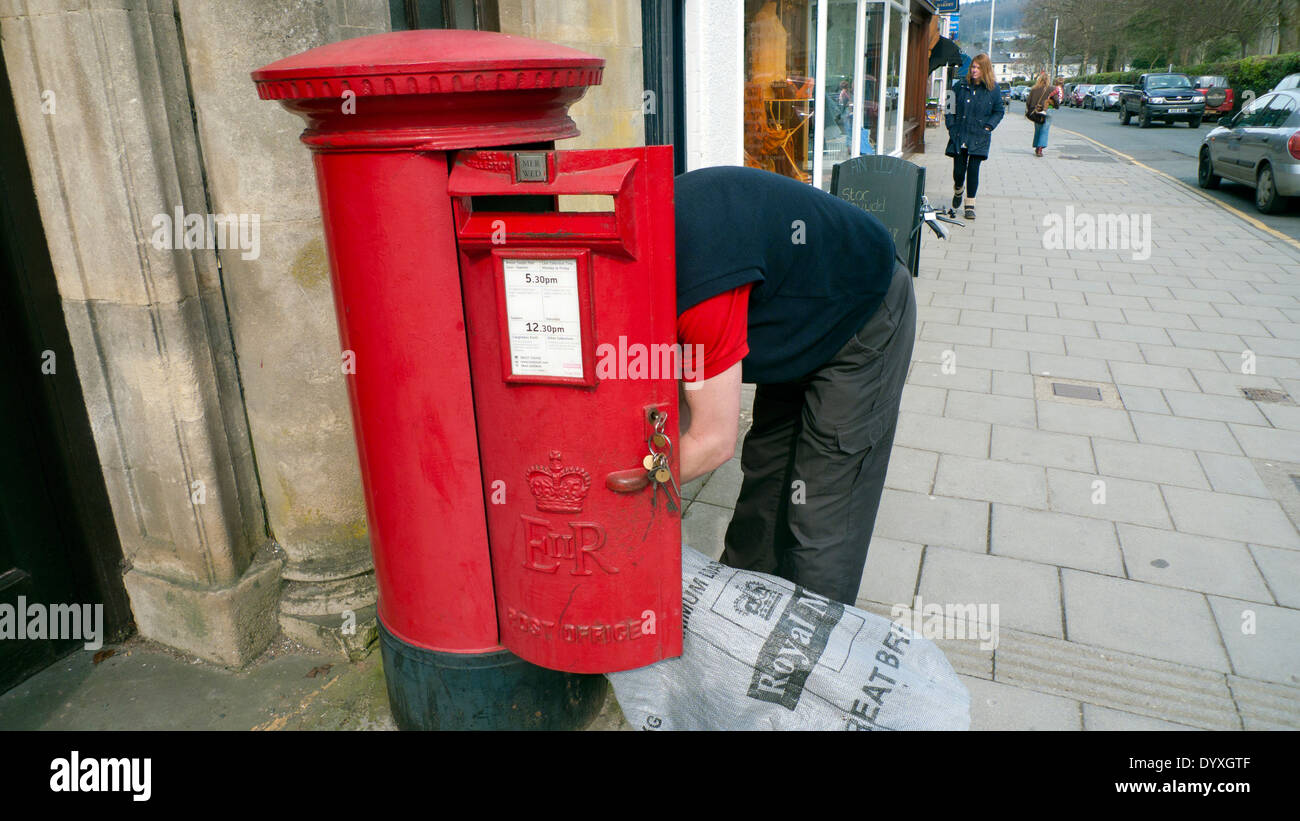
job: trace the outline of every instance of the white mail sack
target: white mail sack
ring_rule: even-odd
[[[835,602],[772,575],[730,568],[688,547],[683,547],[683,656],[641,668],[608,675],[625,718],[634,728],[660,730],[969,730],[970,695],[938,646],[903,625],[858,608]]]

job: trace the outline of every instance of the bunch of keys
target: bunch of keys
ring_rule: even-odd
[[[649,453],[643,460],[643,465],[647,471],[647,478],[654,487],[654,494],[652,498],[652,507],[656,507],[658,495],[661,489],[665,492],[668,510],[672,512],[680,511],[680,491],[671,470],[672,441],[663,431],[667,417],[659,411],[651,411],[650,418],[654,426],[654,431],[647,442]]]

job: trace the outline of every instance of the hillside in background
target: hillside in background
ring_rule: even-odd
[[[970,47],[979,46],[978,51],[986,48],[991,3],[987,0],[962,0],[960,6],[959,41],[961,45]],[[1031,0],[997,0],[995,26],[995,31],[1020,30],[1025,9],[1031,5]]]

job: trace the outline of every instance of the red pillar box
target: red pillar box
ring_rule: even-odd
[[[673,494],[679,363],[663,352],[675,341],[671,148],[555,152],[552,141],[578,134],[567,108],[601,78],[603,60],[572,49],[494,32],[421,30],[362,37],[309,50],[253,72],[261,98],[276,100],[308,123],[301,139],[313,150],[342,345],[356,366],[348,382],[365,490],[378,589],[381,644],[394,714],[401,727],[494,728],[584,726],[599,710],[607,688],[598,674],[647,664],[681,653],[680,504]],[[559,196],[596,194],[612,207],[596,212],[558,211]],[[646,370],[651,348],[663,360]]]

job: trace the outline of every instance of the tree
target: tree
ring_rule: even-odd
[[[1140,4],[1132,0],[1045,0],[1026,10],[1022,26],[1039,44],[1031,53],[1045,63],[1050,61],[1053,25],[1059,20],[1058,54],[1079,55],[1081,73],[1094,58],[1103,64],[1122,59],[1122,50],[1117,45],[1125,26]]]
[[[1291,9],[1291,4],[1281,0],[1217,0],[1221,23],[1219,31],[1232,35],[1240,47],[1240,57],[1247,56],[1249,44],[1268,27],[1278,23]]]
[[[1300,0],[1288,0],[1282,3],[1276,23],[1278,34],[1277,45],[1274,53],[1285,53],[1300,50]]]
[[[1276,28],[1283,50],[1298,39],[1296,22],[1300,18],[1300,0],[1043,0],[1025,9],[1022,26],[1034,43],[1027,51],[1043,66],[1050,62],[1053,24],[1059,19],[1058,54],[1078,55],[1081,74],[1086,68],[1095,58],[1101,70],[1121,70],[1130,66],[1145,69],[1210,61],[1229,56],[1229,49],[1245,57],[1251,45],[1263,34]]]

